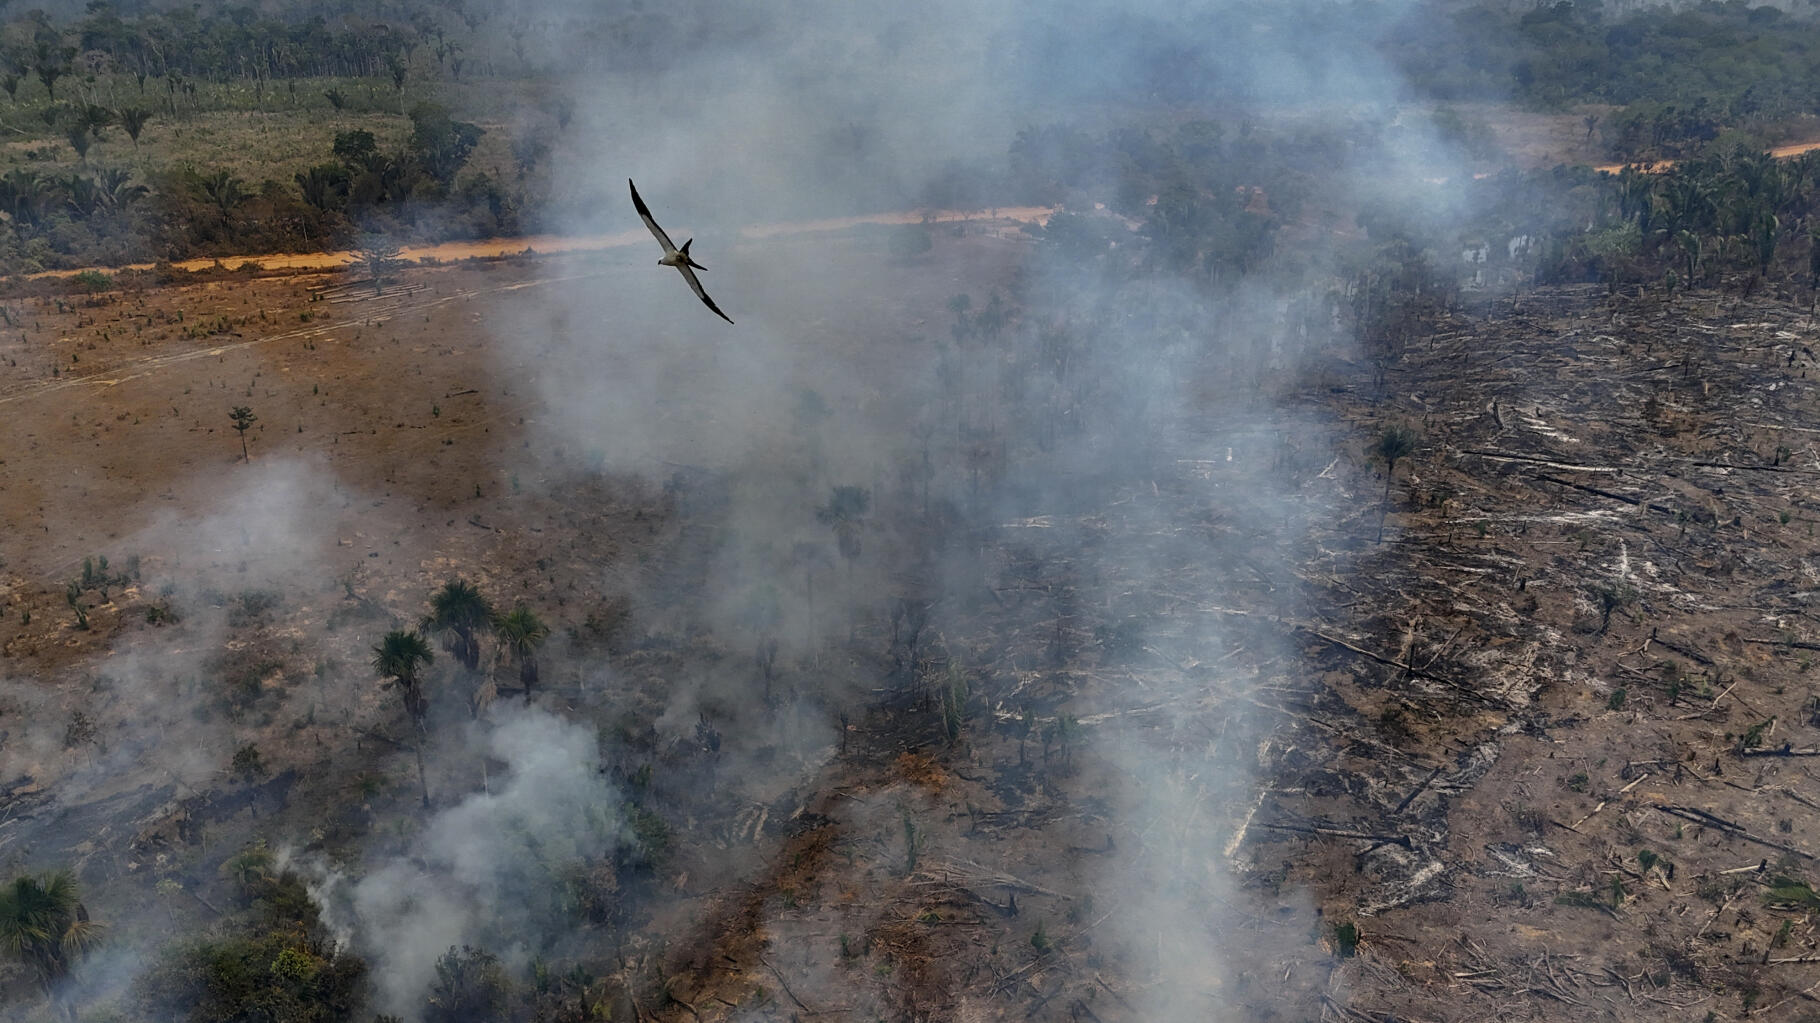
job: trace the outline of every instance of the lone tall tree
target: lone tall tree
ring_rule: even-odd
[[[78,885],[70,871],[63,870],[34,877],[20,876],[0,891],[0,948],[32,970],[45,993],[54,999],[77,959],[91,949],[99,939],[101,926],[91,921],[79,898]]]
[[[414,724],[421,727],[428,706],[423,695],[419,671],[433,659],[433,653],[422,635],[414,631],[393,630],[385,635],[380,644],[374,648],[373,668],[383,677],[400,689],[404,705]]]
[[[1371,456],[1384,462],[1386,466],[1386,485],[1381,505],[1381,511],[1377,542],[1381,543],[1392,482],[1397,462],[1412,454],[1416,446],[1416,437],[1409,429],[1399,426],[1388,426],[1382,430],[1370,450]]]
[[[406,709],[418,733],[417,742],[413,743],[424,807],[430,805],[422,748],[426,737],[425,721],[427,705],[418,673],[422,667],[430,663],[434,654],[420,633],[395,630],[386,634],[379,645],[373,648],[373,669],[399,689]]]
[[[243,446],[243,460],[250,461],[250,455],[247,448],[246,437],[246,432],[258,418],[247,406],[238,406],[231,409],[230,416],[233,423],[233,428],[239,433]]]
[[[550,634],[550,627],[527,607],[518,604],[511,612],[498,616],[494,623],[494,633],[501,647],[509,652],[518,665],[520,680],[528,700],[539,675],[537,649]]]
[[[860,534],[870,503],[871,495],[867,488],[852,486],[837,486],[832,488],[828,503],[815,511],[819,522],[830,527],[835,534],[840,555],[847,561],[851,575],[854,561],[861,552]]]
[[[478,670],[480,651],[477,632],[490,626],[495,618],[490,604],[470,582],[457,578],[448,580],[431,598],[431,611],[423,620],[424,629],[443,633],[448,637],[447,648],[470,670]]]

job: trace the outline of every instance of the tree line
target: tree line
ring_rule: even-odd
[[[388,75],[412,50],[423,46],[458,77],[463,66],[463,47],[451,34],[471,32],[491,18],[486,4],[303,2],[292,1],[258,7],[239,5],[184,5],[165,8],[143,3],[89,2],[82,17],[64,21],[35,8],[10,21],[0,35],[0,83],[11,95],[20,81],[36,78],[54,98],[56,82],[62,78],[112,70],[132,75],[143,93],[149,80],[172,97],[190,81],[252,80],[264,83],[298,77],[378,77]]]
[[[1553,239],[1538,268],[1541,280],[1601,280],[1613,286],[1658,281],[1671,290],[1733,281],[1747,294],[1766,281],[1820,285],[1820,156],[1810,152],[1788,160],[1742,148],[1678,163],[1650,174],[1637,167],[1599,176],[1580,205],[1590,208],[1585,228]]]

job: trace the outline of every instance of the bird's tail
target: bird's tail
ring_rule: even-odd
[[[687,265],[696,269],[705,270],[708,268],[696,262],[692,258],[689,253],[689,249],[692,244],[693,239],[691,238],[686,241],[679,251]]]

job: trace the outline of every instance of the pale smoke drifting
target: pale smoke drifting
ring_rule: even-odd
[[[834,571],[815,582],[785,555],[816,539],[813,512],[831,482],[875,488],[952,395],[931,362],[892,380],[867,379],[863,365],[819,357],[831,344],[803,344],[808,330],[847,335],[855,348],[927,341],[889,336],[903,318],[941,323],[941,309],[899,309],[895,272],[883,259],[838,257],[839,247],[739,241],[745,224],[911,206],[938,180],[987,202],[1011,202],[1005,150],[1021,127],[1106,114],[1108,104],[1300,104],[1304,120],[1354,132],[1354,121],[1388,121],[1401,87],[1380,59],[1316,23],[1294,41],[1250,32],[1241,4],[941,4],[930,7],[788,1],[760,7],[679,4],[601,25],[592,4],[525,5],[535,64],[569,74],[576,125],[550,160],[567,228],[637,229],[623,181],[635,177],[658,217],[712,269],[703,281],[739,326],[713,320],[643,248],[612,255],[596,287],[551,289],[546,302],[494,321],[501,364],[534,391],[530,445],[562,471],[612,470],[664,479],[679,467],[730,476],[724,530],[692,541],[711,546],[710,593],[675,618],[706,622],[731,651],[747,644],[751,593],[769,590],[787,653],[839,640],[852,621],[827,609],[891,591],[886,571],[865,562],[844,591]],[[1108,482],[1168,471],[1177,457],[1208,457],[1199,381],[1215,366],[1231,381],[1294,373],[1308,346],[1333,340],[1289,322],[1299,286],[1259,281],[1217,297],[1189,267],[1136,280],[1052,250],[1053,263],[1030,267],[1030,293],[1058,298],[1036,314],[1085,325],[1079,362],[1105,415],[1013,473],[1006,493],[986,493],[976,517],[1077,513],[1106,500]],[[586,731],[536,714],[505,725],[487,741],[513,767],[506,787],[436,815],[411,858],[372,870],[347,899],[393,1011],[418,1006],[440,951],[470,940],[522,959],[548,934],[548,921],[523,917],[519,870],[531,848],[609,848],[622,837]],[[1250,805],[1259,735],[1234,716],[1216,754],[1185,739],[1103,730],[1096,741],[1129,784],[1113,794],[1112,815],[1155,834],[1145,856],[1119,860],[1096,882],[1131,895],[1106,937],[1149,981],[1147,1019],[1203,1019],[1230,952],[1214,908],[1230,890],[1225,861],[1232,807]],[[706,703],[733,708],[727,734],[827,757],[827,726],[783,734],[800,712],[774,716],[750,697],[751,678],[666,678],[672,697],[661,732],[684,735]],[[1356,178],[1330,166],[1341,201],[1408,190],[1417,170],[1450,160],[1420,129],[1406,129],[1391,147],[1363,143]],[[1280,506],[1297,498],[1266,480],[1271,446],[1256,441],[1238,456],[1254,498],[1231,510],[1255,536],[1295,543],[1302,525]],[[1012,449],[1031,446],[1033,425],[992,404],[1001,385],[989,353],[959,356],[959,380]],[[1151,562],[1136,553],[1071,552],[1084,579],[1138,579],[1217,552],[1198,540]],[[620,64],[593,59],[591,33],[650,33],[653,44]],[[1231,645],[1212,623],[1189,623],[1167,641],[1200,658]],[[965,470],[938,465],[937,496],[966,502]],[[807,390],[827,401],[835,418],[817,429],[797,414]],[[1333,265],[1317,241],[1300,272],[1314,280]],[[1124,591],[1087,586],[1082,606],[1112,606]],[[934,576],[977,580],[977,568],[938,566]],[[775,779],[741,773],[738,784],[765,791]],[[853,696],[827,681],[823,695],[831,705]],[[1247,397],[1259,423],[1270,415],[1256,391]]]
[[[908,457],[920,427],[951,436],[955,417],[972,417],[1018,455],[1001,486],[971,506],[962,466],[937,464],[936,495],[974,509],[976,527],[998,519],[1086,514],[1134,479],[1170,480],[1177,459],[1215,459],[1206,424],[1216,410],[1243,441],[1221,509],[1261,548],[1299,543],[1298,494],[1269,473],[1279,442],[1260,435],[1273,416],[1263,381],[1292,379],[1311,348],[1341,343],[1309,294],[1336,264],[1317,232],[1294,279],[1212,289],[1194,266],[1135,275],[1055,247],[1025,265],[1033,316],[1077,327],[1076,375],[1097,418],[1035,455],[1037,424],[1021,421],[1000,396],[1028,382],[1005,378],[999,351],[952,352],[955,386],[936,371],[942,309],[897,310],[898,278],[882,258],[838,258],[838,247],[738,242],[744,224],[910,206],[939,182],[992,203],[1029,200],[1008,190],[1007,147],[1019,129],[1060,121],[1116,129],[1120,111],[1181,104],[1182,117],[1270,119],[1269,110],[1295,108],[1300,128],[1356,139],[1354,167],[1320,167],[1330,208],[1386,198],[1414,208],[1434,199],[1423,175],[1456,162],[1416,118],[1387,134],[1403,92],[1396,74],[1362,44],[1312,16],[1294,40],[1257,31],[1240,3],[956,2],[926,7],[786,1],[742,11],[726,24],[685,3],[663,9],[675,22],[664,58],[619,69],[575,49],[586,36],[571,29],[592,7],[555,3],[534,8],[546,62],[575,72],[578,127],[551,167],[565,197],[596,197],[601,227],[633,226],[622,191],[629,176],[679,239],[695,234],[711,292],[740,325],[732,330],[693,307],[669,276],[641,279],[655,252],[616,258],[594,293],[567,292],[501,331],[497,340],[538,388],[543,449],[578,444],[611,470],[665,474],[668,462],[728,471],[736,480],[705,615],[734,636],[744,589],[762,583],[777,595],[785,642],[805,650],[839,636],[847,619],[811,613],[810,589],[771,555],[803,542],[808,513],[830,482],[874,485]],[[1142,854],[1110,858],[1090,886],[1120,896],[1121,910],[1100,932],[1141,985],[1143,1019],[1206,1020],[1230,974],[1228,846],[1258,784],[1260,724],[1230,712],[1218,740],[1108,724],[1090,741],[1126,784],[1106,793],[1112,818],[1147,835]],[[1091,546],[1083,535],[1076,548],[1050,554],[1082,578],[1081,606],[1112,608],[1161,573],[1228,553],[1194,536],[1161,552]],[[882,383],[802,337],[809,330],[849,336],[851,346],[922,345],[928,361]],[[1150,642],[1202,662],[1235,643],[1209,618],[1176,617],[1165,636],[1140,607],[1131,611]],[[838,412],[827,428],[805,430],[792,413],[811,389]],[[692,721],[703,679],[673,679],[672,726]],[[1195,707],[1217,678],[1145,693],[1148,700]],[[875,616],[892,579],[862,580],[858,607]],[[978,566],[955,565],[934,572],[977,590]],[[919,338],[890,334],[910,318],[930,321]],[[1209,380],[1236,407],[1203,407]],[[1181,524],[1161,520],[1128,528],[1173,533]],[[767,723],[748,719],[729,731],[764,734]],[[1121,168],[1104,167],[1085,177],[1115,183]]]
[[[216,710],[218,661],[235,632],[230,620],[243,593],[268,593],[308,605],[335,593],[337,534],[331,513],[352,501],[322,464],[314,461],[275,457],[181,482],[182,504],[210,509],[197,516],[162,510],[144,526],[95,553],[112,555],[102,574],[117,581],[87,590],[80,599],[87,607],[101,604],[103,591],[119,607],[160,606],[182,617],[179,626],[125,629],[105,656],[91,666],[86,688],[68,699],[47,693],[40,684],[0,685],[0,706],[22,710],[35,727],[0,744],[0,779],[29,775],[54,791],[60,803],[75,806],[98,792],[133,785],[178,783],[193,791],[205,789],[221,777],[236,744],[236,725]],[[67,745],[65,725],[77,711],[98,728],[96,742]],[[325,700],[331,681],[319,681],[310,697],[343,706],[351,699],[345,692]],[[135,565],[141,575],[136,580],[118,581]],[[365,519],[369,529],[384,518],[375,512]],[[137,587],[136,599],[126,596],[128,586]]]
[[[435,975],[435,961],[451,947],[470,944],[498,954],[506,962],[520,966],[543,950],[566,870],[607,859],[632,840],[621,815],[622,800],[600,771],[596,736],[590,728],[536,709],[506,710],[493,723],[476,725],[470,744],[473,774],[480,775],[484,757],[506,765],[491,775],[490,788],[433,815],[412,843],[409,855],[384,862],[355,879],[308,864],[330,929],[372,962],[380,1010],[415,1019]]]

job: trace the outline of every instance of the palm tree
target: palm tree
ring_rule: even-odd
[[[869,489],[855,486],[837,486],[832,488],[828,504],[816,510],[817,520],[830,527],[835,534],[840,555],[848,562],[850,576],[854,561],[861,552],[860,532],[869,508],[871,495]]]
[[[123,168],[109,168],[102,171],[96,180],[103,197],[104,204],[110,208],[118,210],[127,208],[148,194],[150,190],[146,185],[132,183],[131,172]]]
[[[477,631],[490,625],[495,617],[491,605],[472,584],[458,578],[449,580],[430,598],[431,612],[423,620],[423,628],[454,636],[446,647],[470,670],[478,670],[480,651]]]
[[[86,909],[80,901],[77,882],[69,870],[61,870],[34,877],[22,876],[0,891],[0,948],[33,970],[47,996],[55,997],[63,981],[69,976],[75,960],[90,950],[98,941],[102,926],[90,920]]]
[[[250,462],[250,455],[248,451],[245,435],[250,426],[259,419],[247,406],[235,406],[230,412],[230,418],[234,429],[239,433],[243,446],[243,460]]]
[[[520,678],[527,700],[538,679],[537,649],[550,634],[550,628],[533,611],[522,605],[517,605],[511,612],[498,616],[493,623],[495,636],[501,647],[509,652],[518,665]]]
[[[152,117],[152,111],[139,107],[127,107],[119,110],[117,115],[120,124],[129,136],[136,150],[141,132]]]
[[[427,708],[418,671],[433,660],[432,651],[422,635],[414,631],[393,630],[387,633],[380,644],[373,648],[372,666],[379,674],[399,687],[406,709],[418,731],[418,740],[413,746],[424,807],[431,805],[423,756],[423,746],[426,736],[424,724]]]
[[[1773,265],[1780,238],[1780,220],[1768,208],[1759,211],[1752,223],[1749,236],[1758,269],[1759,275],[1766,275]]]
[[[72,148],[76,151],[80,163],[86,164],[86,156],[92,141],[89,127],[82,123],[73,121],[66,128],[66,137]]]
[[[345,168],[332,162],[311,167],[305,172],[297,172],[294,177],[306,202],[320,210],[328,210],[338,196],[345,194],[348,176]]]
[[[115,114],[113,110],[100,105],[83,103],[76,106],[74,115],[77,122],[87,128],[93,137],[98,140],[102,137],[103,130],[115,123]]]
[[[1707,225],[1716,209],[1712,187],[1707,180],[1691,172],[1677,175],[1667,182],[1661,193],[1666,204],[1667,234],[1671,237],[1682,231],[1696,231]]]
[[[67,206],[78,219],[85,219],[91,216],[101,208],[106,200],[95,181],[77,174],[73,174],[62,182]]]
[[[1681,249],[1686,260],[1687,270],[1687,287],[1692,288],[1701,264],[1703,251],[1702,238],[1693,231],[1682,230],[1675,233],[1674,241]]]
[[[32,69],[46,88],[49,101],[55,102],[54,86],[56,81],[69,73],[68,61],[76,54],[73,47],[61,46],[47,39],[40,39],[37,43],[31,62]]]
[[[1621,218],[1627,221],[1637,217],[1645,236],[1649,233],[1650,225],[1647,221],[1652,199],[1653,182],[1631,165],[1625,165],[1618,176],[1618,199]]]
[[[395,630],[386,634],[380,644],[373,648],[374,655],[372,666],[382,676],[398,686],[402,693],[405,706],[414,723],[421,727],[427,708],[418,674],[420,668],[431,662],[433,654],[428,644],[420,633]]]
[[[1386,486],[1382,501],[1377,542],[1381,543],[1385,518],[1387,514],[1389,497],[1396,463],[1412,454],[1416,445],[1416,436],[1408,429],[1401,426],[1388,426],[1382,430],[1370,450],[1370,455],[1386,463]]]
[[[404,91],[408,78],[408,66],[404,54],[388,55],[387,62],[387,69],[393,81],[400,98],[400,114],[404,113]]]
[[[203,197],[220,210],[224,218],[228,218],[247,196],[242,181],[225,169],[216,171],[205,177],[198,179],[198,187]]]
[[[21,168],[13,168],[0,178],[0,212],[5,212],[18,224],[36,225],[43,217],[55,190],[53,183],[35,171]]]

